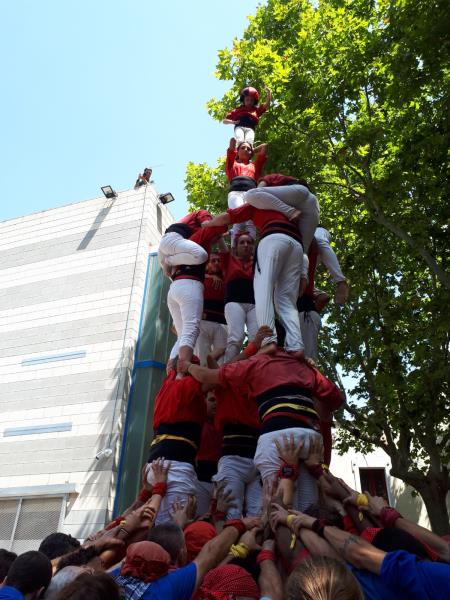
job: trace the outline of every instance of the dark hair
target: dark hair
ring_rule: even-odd
[[[90,573],[82,573],[76,579],[60,590],[54,600],[120,600],[119,588],[111,576],[104,573],[88,574]]]
[[[94,545],[87,547],[81,547],[74,551],[64,556],[59,560],[57,568],[57,572],[68,566],[81,566],[85,565],[98,556],[97,550]]]
[[[184,539],[183,530],[176,524],[171,522],[167,522],[156,526],[150,529],[146,539],[160,545],[169,553],[172,563],[176,563],[179,557],[179,554],[184,544]]]
[[[364,600],[363,592],[357,580],[343,562],[332,558],[324,557],[318,557],[301,563],[289,576],[285,589],[284,600]]]
[[[30,593],[35,592],[42,588],[46,589],[51,581],[52,573],[52,566],[49,558],[39,551],[29,551],[22,554],[15,559],[10,568],[6,578],[6,585],[10,586],[17,589],[24,595]]]
[[[57,532],[49,535],[42,541],[39,547],[39,551],[46,555],[51,560],[52,560],[70,552],[80,547],[80,542],[75,538],[70,535],[63,533]]]
[[[17,557],[16,553],[9,551],[5,549],[0,549],[0,584],[4,580],[12,564]]]
[[[404,550],[417,556],[422,559],[431,559],[426,549],[422,543],[409,533],[400,529],[394,528],[383,528],[374,537],[372,544],[385,552]]]

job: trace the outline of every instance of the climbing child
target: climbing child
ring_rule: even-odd
[[[240,97],[241,105],[228,113],[223,121],[224,124],[234,124],[234,129],[235,137],[238,144],[245,141],[253,145],[254,141],[256,127],[259,121],[260,116],[269,108],[271,100],[271,92],[269,88],[266,88],[266,101],[262,104],[258,106],[259,98],[259,93],[257,89],[253,87],[246,87],[240,91]]]

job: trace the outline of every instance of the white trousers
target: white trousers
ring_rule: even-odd
[[[237,234],[244,231],[248,232],[252,239],[256,239],[256,228],[252,221],[250,220],[243,223],[234,224],[231,229],[231,242],[232,248],[234,245],[234,239]],[[244,197],[247,192],[241,191],[230,191],[228,194],[228,208],[233,209],[241,207],[245,203]]]
[[[227,519],[241,518],[243,516],[259,516],[262,511],[262,488],[259,474],[252,459],[238,456],[228,455],[223,457],[219,460],[217,473],[212,479],[217,482],[225,482],[227,489],[231,490],[235,499],[236,506],[230,508],[227,514]]]
[[[255,135],[255,131],[251,128],[238,125],[234,127],[234,136],[238,145],[245,141],[245,142],[250,143],[253,147]]]
[[[181,235],[175,232],[170,232],[163,235],[160,241],[158,249],[158,257],[160,264],[166,263],[170,266],[185,265],[195,265],[202,264],[208,260],[208,253],[198,244],[182,237]]]
[[[203,310],[203,283],[197,280],[185,279],[179,279],[171,283],[167,297],[167,303],[177,334],[177,340],[170,354],[170,358],[176,357],[180,346],[187,346],[194,349],[199,332],[200,322]]]
[[[240,353],[245,336],[245,327],[247,327],[249,341],[253,340],[258,329],[255,305],[250,303],[245,303],[230,302],[226,303],[224,312],[227,323],[227,341],[224,362],[228,362]]]
[[[324,227],[318,227],[315,232],[314,236],[318,246],[319,256],[321,261],[325,266],[329,272],[331,277],[335,283],[346,280],[341,268],[337,257],[330,245],[331,237],[330,233]]]
[[[311,358],[316,362],[318,358],[318,336],[322,323],[320,315],[315,311],[299,312],[300,327],[306,356]]]
[[[245,201],[256,208],[267,210],[276,210],[291,218],[295,209],[300,210],[302,214],[299,221],[299,226],[304,252],[307,253],[320,218],[320,213],[319,204],[316,197],[304,185],[289,185],[282,186],[258,188],[249,190],[245,195]]]
[[[304,348],[300,330],[299,315],[296,305],[300,280],[303,253],[301,244],[287,235],[280,233],[276,233],[267,236],[260,241],[257,250],[257,261],[254,279],[254,284],[256,315],[258,327],[265,325],[269,326],[275,333],[275,319],[274,304],[280,320],[286,331],[285,347],[287,351],[298,351]],[[265,338],[264,345],[277,340],[276,333],[269,338]]]
[[[169,511],[173,503],[178,500],[184,504],[186,503],[190,495],[196,496],[198,480],[194,467],[190,463],[186,463],[172,460],[168,474],[167,485],[167,491],[162,501],[160,509],[156,518],[156,524],[171,520]],[[147,466],[147,479],[150,484],[154,484],[153,472],[150,465]]]
[[[200,320],[199,333],[194,353],[200,360],[201,365],[206,365],[206,359],[209,353],[220,348],[225,348],[227,344],[227,329],[226,325],[220,323],[204,320]],[[217,363],[222,364],[224,358],[220,358]]]
[[[283,435],[290,436],[292,432],[296,444],[303,440],[304,444],[300,457],[300,475],[296,483],[296,493],[294,499],[294,509],[302,511],[306,509],[310,504],[317,502],[318,495],[317,484],[316,480],[312,477],[304,466],[303,460],[309,455],[309,450],[311,441],[322,437],[319,433],[311,429],[303,428],[288,428],[288,429],[272,432],[261,435],[258,441],[254,462],[260,473],[263,481],[271,481],[275,478],[282,463],[275,445],[275,440],[283,441]]]
[[[202,516],[209,511],[213,492],[213,483],[205,482],[197,480],[196,499],[197,497],[197,516],[201,517]]]

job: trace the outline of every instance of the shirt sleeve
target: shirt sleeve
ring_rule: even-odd
[[[253,177],[257,180],[260,178],[263,167],[267,159],[267,155],[266,152],[258,152],[256,156],[254,163],[255,167],[255,177]]]
[[[187,566],[180,568],[152,583],[143,596],[141,600],[152,600],[163,598],[165,600],[189,600],[194,592],[195,588],[197,572],[197,568],[195,563],[191,562]]]
[[[227,150],[225,169],[226,175],[230,182],[233,177],[233,167],[236,157],[236,151],[229,148]]]
[[[313,391],[314,396],[318,399],[326,402],[326,408],[331,412],[338,409],[342,404],[344,400],[341,390],[332,382],[316,369],[314,369],[315,379],[315,387]]]
[[[265,111],[266,113],[266,107],[264,105],[260,105],[256,107],[256,112],[259,118]]]
[[[203,247],[204,249],[209,250],[209,245],[211,241],[216,237],[226,232],[228,228],[227,226],[218,226],[216,227],[204,227],[197,230],[189,239]]]
[[[240,223],[244,222],[253,218],[255,210],[255,208],[249,204],[245,204],[239,208],[233,209],[228,209],[227,212],[230,217],[230,224]]]
[[[236,115],[236,109],[234,109],[228,113],[225,118],[228,119],[233,120],[237,120]]]

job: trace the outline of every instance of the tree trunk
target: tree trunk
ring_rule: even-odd
[[[446,502],[448,490],[440,484],[439,480],[428,475],[421,483],[415,481],[413,485],[417,490],[425,503],[433,532],[441,536],[450,534],[450,528],[449,515]]]

